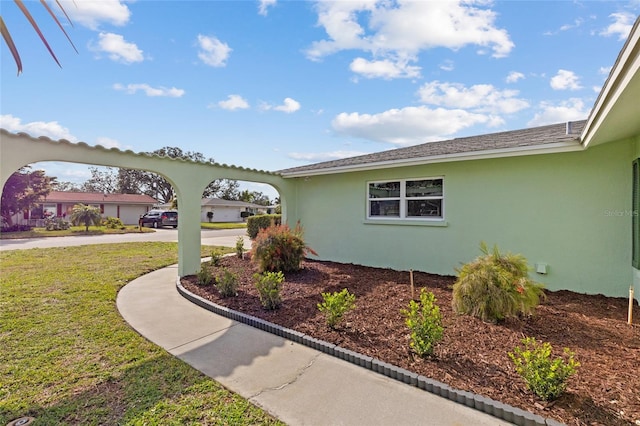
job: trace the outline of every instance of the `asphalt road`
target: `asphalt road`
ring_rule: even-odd
[[[44,237],[40,238],[16,239],[4,239],[0,240],[0,250],[8,250],[57,247],[87,245],[92,244],[102,244],[126,242],[142,242],[151,241],[174,242],[178,242],[178,233],[176,229],[170,228],[161,228],[152,233],[141,233],[113,234],[93,236]],[[201,230],[202,245],[214,245],[231,247],[235,247],[236,241],[238,236],[243,236],[245,242],[244,247],[248,250],[251,246],[251,242],[246,233],[246,229],[213,230]]]

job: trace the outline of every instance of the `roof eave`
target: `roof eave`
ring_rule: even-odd
[[[287,172],[281,172],[282,178],[294,178],[352,172],[368,171],[378,169],[414,166],[439,163],[465,161],[509,157],[547,154],[569,152],[581,151],[585,148],[578,140],[539,145],[502,149],[486,150],[474,152],[466,152],[396,160],[392,160],[369,163],[300,171]]]

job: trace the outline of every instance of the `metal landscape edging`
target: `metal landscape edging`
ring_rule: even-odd
[[[188,291],[182,284],[179,276],[176,285],[177,291],[185,298],[195,304],[218,315],[234,320],[295,342],[391,378],[485,413],[519,426],[563,426],[563,423],[514,407],[474,393],[453,388],[446,384],[379,360],[312,337],[300,332],[283,327],[256,317],[221,306]]]

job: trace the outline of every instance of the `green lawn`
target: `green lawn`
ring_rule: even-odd
[[[216,222],[210,223],[206,222],[202,222],[201,224],[201,228],[204,229],[239,229],[246,228],[247,223],[243,222],[237,223],[238,222],[224,223],[223,222],[217,223]]]
[[[179,425],[192,424],[247,425],[279,423],[244,399],[226,390],[219,384],[140,336],[125,323],[118,313],[115,302],[118,290],[134,278],[177,261],[177,243],[124,243],[61,248],[6,251],[0,252],[0,416],[0,426],[21,416],[34,416],[41,425],[65,424],[86,425]],[[203,247],[202,256],[209,256],[213,247]]]
[[[123,229],[110,229],[103,226],[98,227],[94,226],[90,226],[88,232],[85,232],[85,226],[72,226],[69,230],[49,231],[43,228],[34,228],[30,231],[4,233],[0,233],[0,239],[38,238],[45,237],[54,237],[78,235],[93,235],[116,234],[139,232],[157,232],[153,229],[148,227],[143,227],[141,231],[137,225],[128,225]],[[202,229],[241,229],[246,228],[246,223],[210,223],[204,222],[200,224]]]

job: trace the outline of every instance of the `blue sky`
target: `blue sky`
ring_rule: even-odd
[[[199,152],[219,162],[272,171],[317,162],[450,138],[509,130],[586,118],[640,10],[640,1],[441,1],[360,0],[330,2],[269,0],[255,1],[176,1],[60,0],[75,26],[60,19],[80,54],[76,53],[39,2],[25,1],[63,66],[58,67],[13,1],[1,0],[2,16],[22,56],[24,71],[19,77],[6,44],[1,49],[0,127],[10,131],[136,151],[152,151],[168,145]],[[59,163],[38,164],[61,181],[83,182],[90,176],[86,167]],[[276,196],[272,190],[251,184],[248,188]]]

